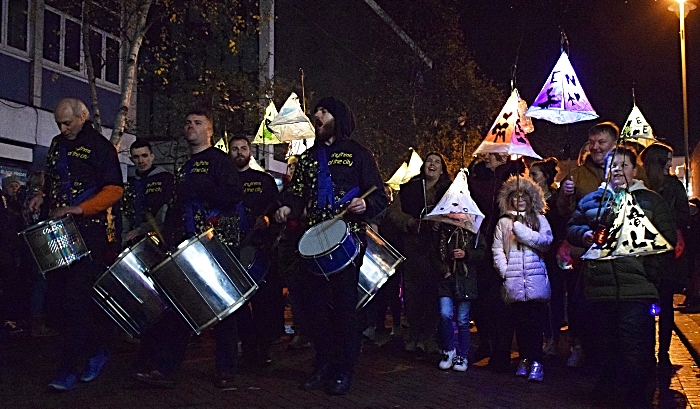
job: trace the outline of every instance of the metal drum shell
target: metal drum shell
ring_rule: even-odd
[[[162,293],[149,275],[149,271],[166,257],[165,253],[158,247],[155,237],[149,235],[131,247],[122,251],[110,268],[100,275],[93,287],[93,298],[118,325],[132,337],[136,337],[142,334],[159,320],[162,314],[170,307],[166,297]]]
[[[23,237],[29,247],[41,273],[45,274],[50,271],[66,266],[83,257],[90,254],[76,223],[71,215],[67,215],[60,219],[44,221],[17,233]]]
[[[180,244],[175,252],[171,254],[152,271],[151,275],[170,301],[197,334],[228,316],[240,307],[254,294],[258,287],[231,251],[214,236],[213,229],[207,231]]]
[[[406,259],[402,255],[376,232],[372,228],[368,226],[366,230],[367,241],[367,245],[360,271],[358,283],[358,300],[357,309],[363,308],[395,272],[398,265]]]

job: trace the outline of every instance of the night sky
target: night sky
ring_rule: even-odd
[[[517,83],[521,96],[532,103],[560,54],[560,25],[568,37],[571,62],[592,105],[602,120],[610,120],[621,126],[632,108],[632,89],[634,85],[637,105],[658,136],[673,146],[677,155],[683,155],[683,141],[679,25],[678,17],[667,8],[674,0],[629,0],[541,1],[492,0],[492,1],[462,1],[462,21],[468,46],[484,75],[490,78],[503,90],[509,91],[511,67],[518,57]],[[700,9],[695,9],[686,17],[686,55],[688,79],[689,129],[691,151],[700,138],[700,78]],[[589,121],[568,127],[574,154],[585,140],[587,130],[596,121]],[[530,138],[537,148],[537,130]],[[536,130],[540,121],[535,120]]]
[[[679,155],[683,155],[683,143],[679,19],[666,8],[675,0],[457,0],[466,41],[465,53],[471,53],[484,75],[502,90],[504,102],[510,91],[511,67],[518,58],[517,85],[522,97],[531,104],[539,92],[560,54],[560,26],[569,39],[569,57],[587,96],[602,121],[608,119],[622,126],[632,108],[632,88],[634,84],[637,104],[659,138],[671,144]],[[298,67],[305,68],[307,93],[312,104],[317,97],[333,94],[350,101],[363,97],[361,83],[374,75],[374,67],[367,57],[386,41],[400,44],[396,49],[408,53],[412,52],[362,0],[277,0],[276,5],[276,74],[288,79],[298,78]],[[695,9],[686,18],[686,41],[691,151],[700,137],[700,9]],[[535,120],[535,131],[530,138],[534,148],[544,155],[566,156],[563,139],[570,140],[569,154],[576,156],[587,135],[587,129],[597,121],[589,121],[569,126],[554,126]],[[375,0],[389,12],[409,1],[418,2],[422,0]],[[405,71],[412,67],[395,67]],[[412,28],[404,27],[410,36]],[[556,141],[548,144],[546,138]]]

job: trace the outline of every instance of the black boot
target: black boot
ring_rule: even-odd
[[[322,365],[314,370],[313,374],[299,387],[303,390],[308,391],[320,389],[326,385],[331,379],[331,372],[328,365]]]
[[[333,381],[328,390],[328,393],[332,395],[344,395],[350,392],[352,381],[352,376],[350,372],[343,371],[338,373],[334,378]]]

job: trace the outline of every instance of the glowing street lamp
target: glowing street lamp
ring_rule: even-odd
[[[676,2],[671,4],[667,9],[674,12],[680,18],[680,35],[681,57],[682,83],[683,105],[683,122],[685,157],[685,181],[686,193],[688,190],[690,175],[689,147],[688,120],[687,92],[686,77],[685,39],[685,18],[691,10],[693,10],[698,7],[692,2],[684,0],[676,0]]]

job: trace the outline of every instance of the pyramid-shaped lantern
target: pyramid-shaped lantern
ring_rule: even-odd
[[[399,190],[407,171],[408,171],[408,166],[406,162],[403,162],[402,164],[396,171],[389,180],[388,179],[385,183],[390,186],[392,190]]]
[[[644,117],[639,109],[635,104],[626,122],[625,123],[620,135],[621,139],[633,141],[638,143],[645,147],[650,145],[656,141],[651,127]]]
[[[298,96],[292,92],[280,110],[279,114],[268,124],[268,128],[274,133],[277,138],[284,142],[288,142],[294,140],[306,139],[315,137],[315,131],[313,125],[301,108]]]
[[[541,159],[539,155],[534,152],[525,134],[519,113],[519,97],[517,89],[514,89],[495,121],[487,135],[475,152],[474,154],[495,153],[511,154],[526,156],[534,158]]]
[[[598,118],[582,88],[578,77],[574,71],[566,52],[562,51],[561,55],[539,94],[526,113],[529,117],[545,120],[557,124],[566,124]]]
[[[276,137],[270,129],[268,129],[268,125],[273,121],[278,114],[278,112],[274,104],[271,100],[267,108],[266,108],[264,117],[261,123],[254,139],[251,143],[254,144],[280,144],[283,142]]]
[[[451,224],[468,230],[475,234],[478,231],[485,216],[480,210],[472,198],[467,183],[466,171],[463,168],[459,173],[447,191],[430,213],[426,215],[423,219],[441,222]]]
[[[420,170],[422,166],[423,161],[413,148],[410,148],[412,152],[411,157],[408,163],[404,162],[401,165],[386,183],[394,190],[399,190],[401,184],[408,182],[412,178],[420,174]]]
[[[604,260],[625,257],[657,254],[673,250],[673,248],[645,215],[643,211],[636,203],[632,195],[628,191],[623,191],[620,206],[606,239],[602,244],[593,244],[589,250],[581,257],[585,259],[599,259]]]

